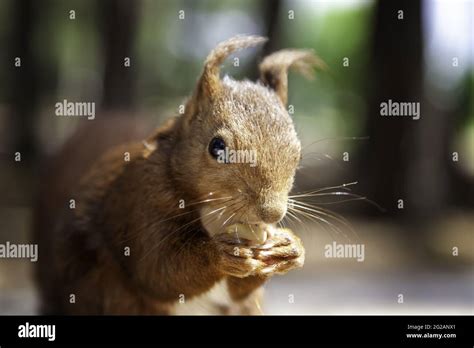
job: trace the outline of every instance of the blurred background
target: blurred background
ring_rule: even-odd
[[[150,132],[178,109],[184,98],[192,91],[207,53],[219,42],[236,34],[261,34],[271,39],[265,47],[237,53],[241,63],[237,68],[230,58],[222,70],[237,79],[257,77],[256,64],[268,53],[283,48],[313,48],[329,67],[310,82],[291,74],[289,84],[289,102],[304,147],[302,167],[297,176],[295,193],[334,187],[321,192],[349,192],[368,199],[349,200],[354,196],[336,194],[306,198],[308,202],[345,216],[356,232],[344,236],[327,224],[314,219],[285,220],[302,238],[308,253],[304,269],[273,278],[266,286],[265,312],[269,314],[474,314],[474,1],[403,0],[399,1],[229,0],[219,1],[123,0],[0,0],[0,243],[30,243],[34,199],[40,193],[39,170],[78,128],[115,120],[117,114],[150,124]],[[30,261],[0,259],[0,314],[34,314],[38,310]],[[55,103],[64,101],[96,102],[96,120],[55,116]],[[403,117],[385,118],[380,116],[380,103],[388,101],[421,102],[421,119]],[[324,246],[333,242],[365,244],[365,260],[324,258]],[[355,182],[350,192],[338,185]],[[14,161],[16,151],[21,153],[21,162]],[[15,57],[21,57],[21,67],[15,66]],[[124,66],[125,57],[130,58],[130,66]]]

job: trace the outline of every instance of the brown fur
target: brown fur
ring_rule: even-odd
[[[308,78],[313,78],[313,67],[324,68],[326,67],[325,63],[316,56],[312,50],[298,50],[288,49],[279,51],[268,56],[263,60],[259,66],[261,74],[261,79],[264,84],[274,89],[284,104],[287,104],[288,79],[287,75],[290,68],[291,68],[299,72]]]
[[[240,82],[219,77],[219,66],[232,51],[262,43],[264,38],[239,36],[220,44],[207,58],[204,70],[193,95],[187,102],[185,114],[170,120],[143,143],[139,141],[120,145],[99,147],[109,150],[97,160],[82,174],[78,185],[69,182],[66,192],[56,197],[64,201],[46,207],[67,206],[70,197],[76,199],[76,209],[54,210],[60,218],[50,215],[38,224],[37,235],[41,251],[48,250],[44,260],[40,254],[39,277],[45,311],[52,313],[87,314],[172,314],[182,297],[187,301],[205,294],[222,280],[226,281],[232,304],[218,307],[220,313],[258,314],[259,288],[270,275],[284,273],[303,264],[304,250],[299,239],[289,230],[278,228],[263,246],[254,246],[227,233],[212,234],[202,225],[203,208],[217,209],[225,203],[230,211],[224,210],[223,218],[229,217],[229,223],[256,220],[270,224],[278,222],[286,212],[286,203],[300,156],[300,144],[291,119],[285,109],[286,97],[282,90],[286,83],[286,69],[301,59],[308,61],[307,52],[298,58],[292,50],[290,61],[273,69],[269,61],[264,61],[265,75],[273,74],[271,88],[247,81]],[[208,154],[208,143],[215,136],[222,137],[230,148],[256,150],[258,155],[258,165],[254,167],[241,163],[219,163]],[[69,303],[71,293],[75,295],[75,304]],[[124,161],[125,152],[130,153],[130,161]],[[181,200],[187,205],[183,210],[178,207]],[[201,202],[211,196],[215,201]],[[45,242],[50,247],[42,249]]]

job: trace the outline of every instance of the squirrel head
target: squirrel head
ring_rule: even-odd
[[[293,184],[295,172],[301,158],[301,146],[291,118],[286,109],[287,99],[288,71],[291,67],[308,76],[312,76],[312,67],[322,64],[311,50],[282,50],[267,56],[259,65],[260,77],[257,82],[233,80],[229,77],[220,78],[220,65],[234,51],[264,43],[267,39],[256,36],[237,36],[219,44],[208,56],[194,92],[187,102],[184,115],[179,118],[171,156],[172,175],[183,191],[191,194],[195,201],[206,201],[200,207],[201,219],[207,231],[212,235],[222,230],[225,221],[227,226],[233,223],[273,224],[281,220],[286,213],[288,196]]]

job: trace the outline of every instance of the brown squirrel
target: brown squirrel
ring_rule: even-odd
[[[304,264],[304,249],[299,238],[288,229],[268,228],[268,236],[263,244],[254,244],[231,233],[223,233],[226,226],[238,223],[264,227],[273,226],[286,215],[288,196],[300,158],[301,146],[291,118],[286,109],[289,68],[295,68],[304,74],[310,74],[319,61],[310,50],[282,50],[265,57],[259,66],[261,77],[257,83],[220,78],[220,65],[234,51],[264,43],[266,38],[254,36],[236,36],[218,45],[206,59],[203,72],[192,95],[186,102],[184,114],[169,120],[144,141],[128,142],[118,145],[119,139],[103,144],[89,143],[80,164],[72,162],[78,139],[72,140],[60,156],[63,162],[72,166],[64,170],[64,163],[48,173],[55,176],[42,184],[49,190],[55,186],[60,187],[54,204],[41,197],[36,220],[36,236],[40,249],[37,275],[43,312],[53,314],[255,314],[260,312],[259,303],[262,284],[274,274],[283,274]],[[226,148],[256,150],[258,160],[255,166],[244,163],[222,163],[216,159]],[[124,126],[121,132],[123,140],[133,138],[133,130]],[[75,209],[69,209],[70,199],[74,199]],[[93,139],[92,135],[86,132],[81,138]],[[62,179],[68,172],[72,179]]]

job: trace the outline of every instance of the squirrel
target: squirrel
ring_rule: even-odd
[[[56,179],[44,187],[61,186],[63,201],[54,205],[39,202],[45,216],[37,213],[35,233],[40,249],[37,273],[42,313],[52,314],[259,314],[263,283],[271,277],[303,266],[305,253],[301,241],[291,230],[274,227],[286,214],[288,197],[301,156],[301,146],[292,119],[286,109],[288,94],[288,69],[293,68],[309,77],[320,61],[311,50],[282,50],[266,56],[259,65],[260,77],[257,82],[235,80],[227,76],[220,78],[220,67],[226,58],[235,51],[265,43],[265,37],[240,35],[220,43],[210,53],[205,61],[203,71],[191,96],[186,100],[184,113],[174,117],[141,141],[106,144],[103,154],[100,147],[88,143],[89,158],[83,161],[81,170],[68,170],[73,179],[61,184],[59,177],[64,175],[59,166],[54,167]],[[268,233],[266,240],[259,244],[224,231],[226,226],[242,224],[264,228]],[[225,148],[256,151],[257,165],[216,160]],[[63,161],[73,161],[72,142],[69,146],[71,156],[62,154]],[[74,209],[69,209],[69,198],[74,199]]]

